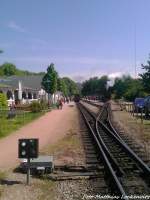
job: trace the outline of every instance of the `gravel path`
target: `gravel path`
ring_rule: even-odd
[[[62,110],[54,110],[48,113],[36,120],[21,128],[17,131],[7,137],[4,138],[0,140],[0,169],[8,169],[14,167],[18,164],[18,139],[21,138],[39,138],[39,145],[40,149],[47,145],[48,144],[53,144],[58,140],[62,138],[71,130],[75,128],[79,127],[79,121],[78,114],[75,103],[71,103],[69,104],[64,106]]]

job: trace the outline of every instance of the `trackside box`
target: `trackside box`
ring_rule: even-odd
[[[32,172],[34,173],[38,172],[38,171],[46,173],[49,173],[53,171],[54,167],[53,156],[47,156],[41,155],[37,158],[30,159],[30,164],[31,174]],[[27,168],[27,159],[21,159],[20,167],[19,168],[25,172],[26,172]]]

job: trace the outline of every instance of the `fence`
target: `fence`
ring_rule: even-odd
[[[134,117],[136,117],[136,118],[141,120],[141,123],[143,123],[143,119],[145,118],[145,112],[143,108],[138,109],[137,106],[136,108],[133,102],[129,102],[119,101],[119,103],[121,110],[124,110],[128,112]]]

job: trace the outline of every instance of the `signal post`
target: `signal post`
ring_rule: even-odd
[[[27,159],[27,185],[29,185],[30,181],[30,159],[35,158],[37,158],[39,153],[39,139],[35,138],[30,138],[32,139],[19,139],[19,142],[18,147],[19,145],[18,152],[18,157],[24,159],[22,158]]]

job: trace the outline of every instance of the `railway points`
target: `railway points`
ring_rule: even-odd
[[[124,145],[124,141],[122,139],[116,132],[110,123],[108,127],[109,122],[108,117],[108,104],[106,108],[104,105],[103,110],[99,115],[96,122],[96,125],[98,132],[97,136],[100,140],[100,142],[103,147],[106,154],[108,155],[108,151],[110,152],[109,157],[110,162],[111,160],[111,164],[114,168],[114,158],[119,167],[116,168],[117,170],[121,168],[123,172],[120,177],[122,181],[118,180],[121,184],[123,193],[130,194],[140,193],[140,194],[144,193],[149,194],[149,184],[150,170],[148,166],[133,152],[128,150],[128,146]],[[114,140],[115,137],[118,142],[119,143],[113,144]],[[142,179],[141,177],[141,173],[143,173],[144,177]],[[93,118],[95,118],[95,113],[94,115],[92,114]],[[113,160],[112,157],[110,160],[110,155],[113,156]],[[122,145],[124,149],[119,149],[121,148]],[[110,131],[110,127],[111,125],[111,129]],[[110,132],[113,131],[113,133]],[[114,136],[112,135],[115,134]]]

